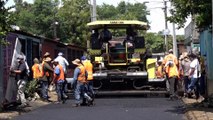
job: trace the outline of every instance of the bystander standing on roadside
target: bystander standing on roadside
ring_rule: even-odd
[[[191,61],[190,67],[189,78],[191,81],[191,82],[188,89],[188,94],[191,95],[193,90],[195,91],[195,94],[197,100],[200,96],[200,86],[199,84],[201,75],[200,72],[200,65],[199,61],[197,57],[198,56],[193,53],[192,52],[189,56],[192,62]]]
[[[189,58],[187,53],[185,52],[183,53],[182,54],[182,59],[180,63],[180,65],[182,69],[183,73],[184,87],[184,96],[187,97],[187,95],[188,88],[190,83],[189,74],[190,66],[191,62]],[[188,96],[188,97],[192,97],[190,96]]]

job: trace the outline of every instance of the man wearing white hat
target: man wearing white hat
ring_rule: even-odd
[[[87,73],[85,68],[79,59],[74,59],[76,60],[72,61],[73,64],[77,66],[74,71],[74,75],[73,78],[75,82],[76,80],[75,95],[75,100],[76,100],[74,105],[72,106],[76,107],[80,106],[81,102],[81,99],[86,98],[90,103],[92,100],[90,96],[89,97],[85,90],[86,79],[87,77]]]

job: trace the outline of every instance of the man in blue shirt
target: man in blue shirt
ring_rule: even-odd
[[[72,106],[76,107],[80,106],[81,100],[81,99],[86,98],[89,102],[92,101],[91,97],[87,95],[89,94],[86,93],[86,86],[85,88],[86,82],[87,74],[86,70],[79,59],[74,59],[76,60],[72,61],[73,64],[77,66],[74,71],[74,75],[73,78],[76,84],[75,89],[75,98],[76,102],[75,100],[75,105]]]

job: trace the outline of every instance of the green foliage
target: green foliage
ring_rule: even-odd
[[[177,42],[184,42],[185,38],[184,39],[184,35],[176,35],[176,38]]]
[[[117,7],[110,5],[104,4],[100,6],[97,6],[97,12],[99,21],[100,20],[105,20],[109,19],[116,20],[138,20],[146,22],[148,21],[146,17],[146,15],[149,15],[149,11],[146,10],[146,8],[145,4],[139,3],[132,4],[127,2],[122,1],[122,2],[119,3]]]
[[[86,46],[86,42],[88,31],[86,24],[89,22],[90,22],[90,5],[88,4],[88,0],[64,0],[63,2],[64,4],[62,8],[60,8],[57,15],[59,19],[60,27],[61,38],[65,40],[65,42],[77,44],[82,46]]]
[[[20,27],[22,31],[24,31],[38,35],[46,36],[47,37],[53,38],[53,30],[52,26],[53,24],[56,20],[55,16],[56,12],[56,7],[58,3],[58,1],[56,0],[35,0],[34,3],[35,4],[31,4],[21,1],[23,0],[15,0],[16,11],[13,14],[16,18],[15,24]]]
[[[162,34],[151,33],[147,33],[145,36],[146,46],[150,46],[150,47],[152,50],[152,52],[163,52],[164,50],[164,36],[160,35]]]
[[[185,24],[186,20],[190,15],[195,16],[195,20],[198,28],[205,28],[210,26],[212,21],[212,16],[211,12],[212,10],[211,3],[212,5],[211,0],[170,0],[174,7],[174,9],[171,9],[170,13],[174,15],[168,18],[169,21],[174,22],[178,24],[179,28],[184,27],[184,22]]]
[[[100,6],[97,6],[97,14],[98,14],[97,18],[100,20],[108,20],[112,19],[112,20],[117,18],[117,16],[118,10],[112,5],[104,4]]]
[[[36,80],[30,80],[32,81],[28,81],[26,85],[25,92],[26,96],[29,97],[34,97],[34,94],[38,88],[38,81]]]
[[[7,0],[3,0],[3,1],[1,0],[0,3],[0,22],[1,20],[0,25],[0,44],[7,45],[5,44],[9,44],[7,42],[3,40],[3,36],[10,30],[10,25],[12,24],[10,24],[12,20],[12,16],[11,18],[9,11],[12,7],[8,8],[5,8],[5,4],[9,1]]]

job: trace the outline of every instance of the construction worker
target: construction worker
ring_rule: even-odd
[[[34,61],[34,65],[32,66],[33,78],[34,80],[38,80],[41,76],[40,68],[39,61],[37,58],[34,58],[33,63]]]
[[[87,92],[92,98],[94,102],[94,97],[93,82],[93,66],[91,62],[89,62],[91,61],[87,59],[86,56],[82,56],[81,58],[81,62],[82,62],[88,74],[86,81],[87,81],[87,87],[86,85],[87,91]],[[85,101],[84,100],[82,104],[84,104]]]
[[[76,85],[74,94],[75,98],[75,105],[74,103],[73,107],[77,107],[80,106],[81,102],[81,98],[82,99],[85,97],[90,103],[92,100],[92,98],[86,93],[86,89],[85,89],[87,73],[85,68],[79,59],[74,59],[76,60],[72,61],[73,64],[77,66],[74,71],[74,75],[73,78],[75,82],[76,80]]]
[[[64,54],[61,52],[59,52],[57,57],[54,59],[60,62],[58,63],[63,67],[65,79],[63,80],[65,80],[63,86],[64,92],[68,92],[67,83],[66,76],[67,78],[67,68],[69,65],[69,64],[65,57],[64,58]],[[64,93],[64,97],[67,98],[69,97]]]
[[[42,100],[46,102],[51,102],[49,101],[48,90],[50,79],[50,73],[53,73],[54,70],[53,69],[50,65],[50,63],[52,59],[50,57],[46,57],[44,56],[42,63],[42,77],[40,78],[42,89],[42,93],[41,91],[42,95]]]
[[[56,86],[56,90],[58,98],[58,101],[55,103],[65,103],[65,99],[63,95],[64,93],[63,85],[65,80],[63,79],[65,79],[64,72],[62,65],[59,64],[59,60],[56,60],[56,58],[53,62],[53,63],[55,66],[54,71],[54,75],[53,82],[54,82]]]
[[[41,64],[40,66],[39,61],[37,58],[34,58],[33,62],[34,60],[34,65],[32,66],[33,78],[32,85],[33,83],[34,96],[35,98],[39,98],[39,96],[36,91],[37,91],[37,86],[39,81],[39,77],[40,78],[42,74],[41,69]]]
[[[177,97],[176,93],[175,93],[177,89],[177,84],[178,80],[177,82],[179,76],[178,67],[177,68],[178,64],[178,61],[176,56],[174,54],[173,56],[173,51],[171,48],[169,51],[169,54],[165,56],[165,57],[163,61],[164,69],[166,73],[167,78],[169,85],[170,99],[172,100]],[[168,90],[168,85],[167,88]]]
[[[157,62],[156,71],[156,77],[159,78],[163,78],[163,71],[162,60],[160,58]]]

